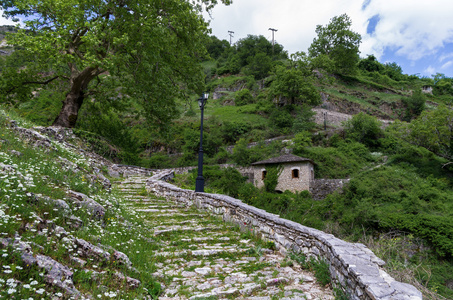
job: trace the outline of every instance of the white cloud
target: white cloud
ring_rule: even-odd
[[[440,56],[439,59],[440,62],[442,62],[447,59],[452,58],[453,58],[453,53],[448,53],[450,54],[445,54]]]
[[[262,35],[271,40],[273,34],[267,29],[271,27],[279,30],[275,34],[276,41],[284,46],[289,53],[293,53],[297,51],[306,51],[315,37],[316,25],[327,25],[331,18],[346,13],[351,17],[353,24],[352,29],[362,35],[361,56],[373,54],[379,59],[391,59],[409,67],[416,66],[410,70],[416,73],[440,68],[442,62],[449,60],[453,55],[453,23],[451,19],[453,12],[453,0],[447,0],[319,0],[315,1],[303,0],[234,0],[232,5],[228,7],[219,5],[214,8],[212,25],[214,34],[219,38],[229,40],[228,30],[235,31],[233,42],[250,34],[255,35]],[[370,18],[379,15],[379,20],[372,34],[366,33]],[[445,68],[451,67],[448,63]]]
[[[451,21],[451,16],[453,12],[453,2],[450,0],[438,0],[434,1],[418,0],[372,0],[364,11],[364,14],[369,18],[375,15],[379,15],[380,21],[375,28],[375,32],[372,36],[368,35],[364,35],[363,51],[373,53],[379,57],[382,55],[385,49],[390,49],[395,51],[397,55],[400,55],[412,60],[417,60],[428,55],[434,54],[447,43],[453,42],[453,24]]]
[[[4,11],[0,9],[0,26],[5,25],[16,25],[16,23],[11,21],[12,20],[7,19],[3,17],[2,18],[3,12]]]
[[[212,20],[213,34],[222,39],[229,40],[228,30],[235,31],[233,42],[243,38],[250,34],[255,35],[262,35],[269,39],[272,39],[272,32],[268,30],[270,27],[278,30],[275,34],[276,41],[281,44],[291,53],[298,51],[306,51],[312,42],[316,35],[315,33],[316,25],[327,25],[332,17],[346,13],[353,19],[354,30],[359,31],[362,23],[366,21],[361,15],[362,0],[353,0],[349,1],[343,0],[323,0],[319,1],[303,0],[236,0],[233,4],[227,7],[219,5],[213,9],[212,15],[215,20]]]
[[[426,68],[423,72],[425,74],[429,75],[434,74],[436,73],[436,69],[434,67],[430,66]]]
[[[453,60],[451,60],[442,65],[440,69],[443,70],[451,70],[451,67],[453,67]]]

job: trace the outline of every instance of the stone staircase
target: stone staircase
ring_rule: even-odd
[[[143,218],[153,234],[153,240],[160,246],[158,250],[150,251],[150,255],[154,256],[157,271],[153,274],[165,289],[159,299],[305,299],[334,299],[332,289],[319,286],[313,274],[304,270],[296,263],[286,258],[279,253],[272,250],[272,244],[266,243],[258,239],[250,232],[241,232],[237,226],[228,224],[217,218],[191,207],[186,207],[173,201],[148,195],[145,189],[146,177],[129,177],[115,185],[124,196],[127,205]]]

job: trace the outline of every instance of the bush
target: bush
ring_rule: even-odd
[[[245,70],[246,75],[252,75],[255,79],[259,80],[264,78],[268,76],[271,71],[273,67],[273,62],[272,60],[267,54],[263,53],[257,53],[254,57],[250,57],[247,59],[248,65]]]
[[[293,123],[292,131],[295,133],[312,130],[316,127],[316,123],[313,120],[313,118],[316,113],[312,111],[310,106],[306,105],[303,105],[297,113],[295,119]]]
[[[403,102],[406,107],[406,111],[403,120],[408,121],[409,121],[419,116],[425,108],[425,105],[426,99],[421,90],[419,90],[414,92],[412,96],[408,98],[403,98]]]
[[[152,155],[151,155],[147,161],[146,163],[148,168],[157,168],[155,169],[163,168],[167,168],[171,167],[171,160],[169,156],[162,153],[156,153]]]
[[[349,141],[350,142],[340,141],[337,147],[299,147],[294,149],[294,154],[310,158],[316,163],[315,168],[315,173],[317,178],[330,178],[334,179],[343,178],[347,178],[354,174],[362,168],[368,163],[374,161],[374,159],[368,150],[364,145],[357,142]]]
[[[267,171],[265,179],[264,177],[264,182],[265,190],[270,193],[275,192],[276,188],[278,184],[278,180],[280,175],[284,168],[280,165],[277,166],[273,165],[271,166],[266,166],[266,171]]]
[[[64,92],[54,92],[47,90],[40,90],[38,94],[29,101],[24,103],[19,106],[18,110],[22,116],[35,123],[42,126],[48,126],[52,124],[52,123],[58,115],[61,108],[61,99],[64,99]]]
[[[281,109],[274,109],[271,113],[269,117],[269,121],[271,126],[280,130],[288,129],[292,127],[293,125],[293,118],[290,113],[285,110]]]
[[[250,91],[249,89],[243,89],[238,91],[237,91],[235,95],[235,102],[236,106],[242,106],[248,104],[253,103],[253,96]]]
[[[230,153],[223,147],[219,149],[219,150],[215,155],[215,156],[210,159],[208,159],[206,160],[208,164],[224,164],[228,162],[228,161],[231,157]]]
[[[305,131],[296,134],[292,141],[293,143],[292,147],[294,152],[296,153],[300,153],[303,152],[303,149],[312,145],[311,133]]]
[[[380,127],[381,125],[379,121],[375,117],[365,114],[361,112],[361,113],[355,115],[349,120],[345,124],[345,129],[346,137],[366,145],[370,147],[375,147],[379,145],[379,138],[383,136],[383,133]]]
[[[132,129],[127,122],[114,107],[104,107],[98,103],[86,103],[79,114],[79,120],[76,125],[76,128],[85,131],[91,132],[103,137],[110,143],[111,147],[120,148],[118,158],[119,156],[123,163],[137,163],[139,160],[138,156],[139,148],[139,142]]]
[[[248,123],[239,121],[232,122],[228,121],[225,121],[222,125],[221,130],[221,134],[224,141],[229,144],[236,142],[241,136],[250,131],[251,127]]]
[[[237,164],[241,166],[246,166],[250,164],[251,162],[249,149],[247,148],[248,144],[246,140],[242,138],[236,143],[236,145],[233,150],[233,156],[232,154],[233,161]]]
[[[184,140],[183,151],[185,156],[196,156],[198,153],[200,145],[200,133],[199,129],[186,128],[184,131]],[[203,132],[203,150],[205,154],[211,157],[216,154],[221,144],[221,140],[220,136],[217,131],[213,131],[209,132],[209,128],[205,128]]]
[[[232,197],[238,197],[239,193],[240,186],[246,181],[246,177],[242,176],[236,169],[231,167],[217,171],[214,167],[206,168],[206,173],[207,184],[210,187],[220,190],[224,194],[228,195]]]

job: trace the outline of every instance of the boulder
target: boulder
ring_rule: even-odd
[[[81,250],[83,256],[85,257],[92,258],[98,261],[109,261],[110,259],[110,253],[109,253],[94,245],[82,239],[75,238],[74,240],[73,240],[78,249]]]
[[[90,198],[86,195],[85,194],[69,190],[68,195],[73,202],[78,206],[87,209],[88,212],[91,213],[91,216],[99,220],[103,218],[105,214],[106,209],[104,207],[94,200]]]

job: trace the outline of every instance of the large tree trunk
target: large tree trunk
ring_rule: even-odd
[[[74,127],[77,121],[78,116],[78,112],[82,105],[84,100],[84,94],[91,80],[101,73],[97,68],[89,67],[85,69],[81,72],[78,72],[74,66],[70,64],[71,72],[72,74],[70,80],[70,92],[66,96],[61,110],[58,116],[55,120],[52,125],[70,128]]]
[[[84,98],[83,91],[79,91],[79,93],[75,93],[71,92],[67,94],[65,99],[63,102],[63,106],[58,116],[52,125],[55,126],[59,126],[63,127],[72,128],[75,126],[78,116],[78,112],[80,108],[83,103]]]

